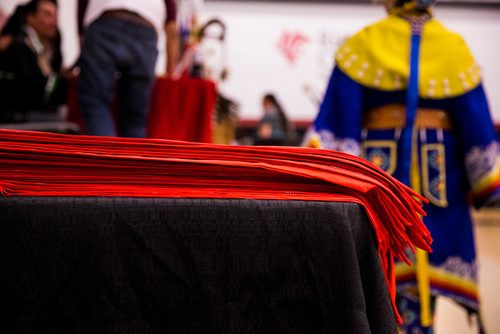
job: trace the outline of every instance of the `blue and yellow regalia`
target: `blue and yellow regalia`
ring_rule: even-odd
[[[489,202],[500,199],[500,151],[481,80],[481,71],[462,38],[433,18],[429,10],[418,10],[407,1],[409,5],[390,11],[388,17],[363,29],[343,43],[335,55],[336,63],[317,117],[305,137],[304,145],[339,150],[362,156],[421,193],[431,202],[423,207],[428,215],[423,218],[434,240],[432,253],[428,254],[419,250],[413,257],[415,265],[398,264],[396,272],[398,291],[408,297],[403,303],[416,303],[421,311],[414,314],[401,310],[407,321],[418,318],[419,333],[431,332],[431,298],[439,295],[449,297],[473,313],[479,313],[476,257],[472,224],[469,208],[471,203],[478,208]],[[414,333],[414,329],[407,327],[407,333]]]

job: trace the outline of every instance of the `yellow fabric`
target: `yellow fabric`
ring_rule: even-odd
[[[410,41],[411,37],[410,25],[406,20],[394,15],[390,15],[386,18],[365,28],[347,40],[338,50],[335,57],[336,65],[353,80],[367,87],[389,91],[402,90],[406,88],[409,74]],[[448,30],[440,23],[434,19],[430,19],[423,27],[420,53],[419,95],[425,98],[442,98],[463,95],[477,86],[481,80],[480,69],[462,38],[457,34]]]
[[[500,157],[497,157],[495,167],[478,182],[476,184],[472,185],[472,193],[473,197],[477,197],[478,196],[486,189],[500,185]]]
[[[417,248],[416,255],[416,269],[417,283],[420,302],[421,324],[424,327],[428,327],[432,325],[431,300],[429,270],[428,255],[425,251]],[[412,152],[410,172],[410,185],[417,193],[421,194],[421,183],[418,157],[416,140],[417,136],[415,127],[412,131]]]
[[[452,287],[456,289],[462,293],[467,293],[471,295],[478,295],[479,293],[477,283],[473,281],[469,280],[450,274],[445,271],[441,270],[437,268],[429,267],[429,279],[435,282],[440,282],[444,286]],[[410,274],[416,274],[416,270],[414,266],[409,266],[403,263],[400,263],[395,266],[396,277],[404,276]]]
[[[226,118],[214,123],[212,131],[212,143],[229,145],[234,142],[236,137],[235,133],[236,131],[236,127],[235,120],[230,118]]]
[[[304,146],[311,148],[321,148],[321,141],[318,135],[314,133],[314,135],[313,133],[308,140],[307,138]]]
[[[420,301],[421,323],[422,327],[428,327],[432,325],[432,319],[430,299],[431,294],[430,291],[430,285],[428,257],[428,254],[424,251],[418,248],[416,253],[417,269],[417,273],[418,289]]]
[[[418,7],[416,1],[410,1],[412,2],[407,2],[400,6],[395,6],[389,9],[389,13],[395,15],[422,15],[422,13],[426,13],[431,16],[432,16],[432,8],[430,7],[426,8],[425,10]]]

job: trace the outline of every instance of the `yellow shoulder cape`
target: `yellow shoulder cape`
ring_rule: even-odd
[[[365,28],[344,42],[337,52],[335,58],[337,66],[352,79],[361,84],[368,87],[387,91],[402,90],[406,88],[409,74],[410,40],[411,36],[410,25],[406,20],[390,14],[387,18]],[[481,80],[481,71],[464,41],[459,35],[446,29],[443,25],[434,19],[430,19],[424,26],[420,49],[419,95],[424,98],[432,98],[436,99],[463,95],[477,86]]]

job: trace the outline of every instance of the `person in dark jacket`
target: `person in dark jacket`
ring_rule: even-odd
[[[289,121],[283,108],[274,94],[267,93],[262,99],[262,106],[264,113],[258,125],[255,142],[256,145],[289,145],[294,144],[295,133]]]
[[[66,86],[63,77],[60,73],[62,61],[62,57],[60,49],[60,37],[57,19],[57,3],[53,0],[32,0],[26,4],[19,6],[4,27],[1,34],[6,42],[0,53],[0,122],[4,123],[60,120],[57,111],[57,107],[66,101]]]

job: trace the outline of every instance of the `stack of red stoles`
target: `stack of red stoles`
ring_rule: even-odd
[[[421,220],[423,198],[404,185],[364,159],[334,151],[308,148],[286,147],[263,147],[229,146],[149,139],[137,139],[65,135],[23,131],[0,130],[0,194],[4,196],[128,196],[151,197],[218,198],[235,198],[353,202],[363,205],[376,233],[379,254],[393,302],[395,297],[394,257],[407,261],[405,249],[414,245],[425,250],[430,250],[431,236]]]

